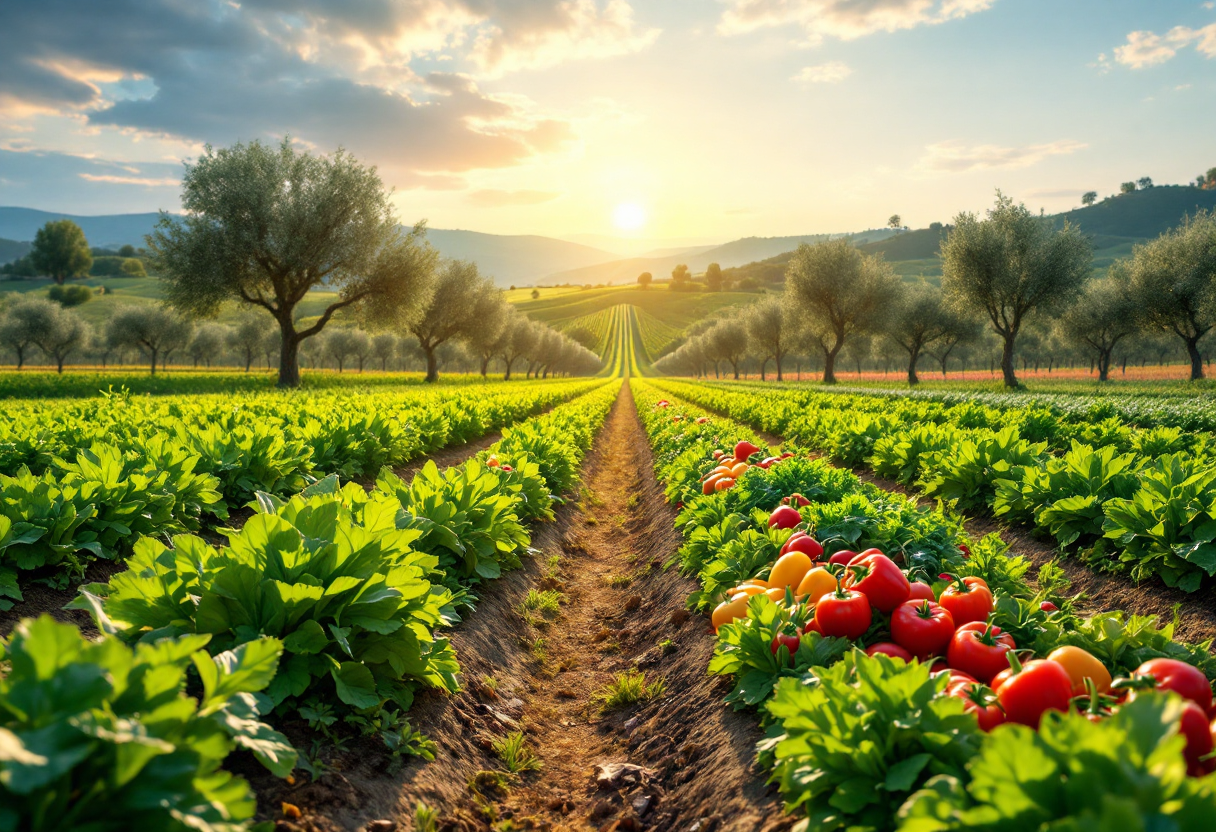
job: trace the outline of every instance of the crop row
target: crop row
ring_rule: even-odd
[[[0,475],[0,606],[21,599],[17,575],[32,570],[50,570],[62,576],[80,575],[89,559],[125,556],[138,536],[198,531],[206,516],[227,517],[229,509],[264,493],[281,496],[300,491],[319,476],[361,477],[453,442],[464,441],[532,415],[595,386],[593,381],[505,385],[501,383],[410,393],[280,395],[216,398],[199,404],[183,399],[113,399],[107,407],[84,403],[65,404],[42,412],[46,420],[31,426],[25,416],[4,428],[11,440],[26,425],[23,438],[0,446],[48,462],[37,475],[23,462],[13,476]]]
[[[1079,548],[1087,561],[1102,568],[1128,572],[1136,581],[1157,574],[1168,584],[1194,593],[1216,570],[1216,445],[1210,433],[1188,434],[1174,428],[1133,429],[1109,418],[1098,422],[1069,422],[1037,408],[998,411],[971,403],[951,406],[871,397],[738,389],[715,385],[663,382],[663,388],[803,446],[819,449],[846,465],[866,464],[882,476],[917,488],[928,497],[939,498],[960,509],[987,509],[998,517],[1029,523],[1064,547]]]
[[[1086,618],[1077,613],[1059,568],[1048,563],[1031,586],[1027,560],[1009,553],[997,534],[971,541],[954,519],[804,454],[764,459],[763,444],[743,425],[671,398],[645,382],[635,385],[635,396],[668,498],[680,507],[677,523],[685,541],[674,561],[700,584],[689,605],[713,613],[718,642],[709,670],[735,679],[728,701],[738,709],[756,709],[767,731],[756,752],[805,830],[938,830],[1207,828],[1216,809],[1216,776],[1210,770],[1213,658],[1210,641],[1192,646],[1172,640],[1173,624],[1158,628],[1156,619],[1109,611]],[[1166,668],[1174,671],[1168,682],[1152,674]]]
[[[519,565],[531,541],[526,523],[552,517],[552,502],[573,484],[579,465],[620,386],[605,382],[590,393],[504,432],[501,442],[464,463],[441,472],[430,462],[408,483],[386,470],[370,491],[331,475],[287,499],[259,492],[257,513],[220,548],[192,535],[140,539],[126,571],[83,589],[74,606],[90,610],[104,638],[94,643],[48,617],[23,620],[7,643],[0,642],[10,669],[0,683],[0,829],[126,828],[231,832],[246,829],[256,807],[246,783],[220,768],[233,748],[247,748],[278,777],[310,765],[271,724],[304,723],[325,739],[336,740],[344,730],[380,737],[393,753],[433,757],[435,745],[412,728],[405,713],[419,687],[458,691],[460,667],[450,641],[434,634],[472,606],[477,585]]]

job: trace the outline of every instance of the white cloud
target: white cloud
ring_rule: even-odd
[[[889,32],[946,22],[988,9],[996,0],[726,0],[728,8],[723,14],[718,27],[722,34],[736,34],[766,27],[795,24],[803,27],[811,41],[816,43],[827,37],[850,40],[882,31]]]
[[[114,184],[126,184],[139,185],[147,187],[172,187],[180,184],[180,180],[175,178],[167,177],[160,178],[152,177],[117,175],[100,175],[80,172],[79,177],[87,181]],[[129,171],[130,168],[123,167]]]
[[[996,145],[980,145],[968,146],[958,141],[948,141],[926,146],[926,152],[914,167],[918,172],[926,174],[937,173],[960,173],[975,170],[1000,168],[1011,169],[1031,166],[1051,156],[1070,154],[1086,148],[1087,144],[1071,140],[1059,140],[1054,142],[1016,147],[1004,147]]]
[[[805,84],[818,83],[837,83],[843,80],[852,73],[852,69],[841,61],[833,61],[818,65],[805,67],[790,79],[794,81]]]
[[[1209,58],[1216,57],[1216,23],[1196,29],[1184,26],[1176,26],[1164,35],[1142,30],[1130,32],[1126,43],[1114,49],[1115,60],[1133,69],[1142,69],[1163,63],[1173,58],[1181,49],[1193,45],[1197,51]]]

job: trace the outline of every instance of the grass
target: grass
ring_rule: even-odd
[[[520,605],[520,614],[527,623],[532,626],[545,626],[560,614],[560,604],[564,600],[564,596],[560,591],[554,590],[539,591],[535,589],[530,589]]]
[[[542,637],[538,637],[531,643],[530,650],[533,659],[539,663],[543,664],[548,660],[547,645],[546,640]]]
[[[414,828],[415,832],[438,832],[439,811],[428,807],[424,802],[419,801],[416,806],[414,817]]]
[[[636,669],[617,674],[614,681],[597,690],[593,695],[593,700],[599,704],[601,712],[627,707],[636,703],[650,701],[662,695],[666,689],[666,683],[661,677],[648,683],[644,672]]]
[[[522,731],[516,731],[492,742],[494,750],[508,772],[515,774],[527,771],[539,771],[542,767],[542,761],[527,745]]]

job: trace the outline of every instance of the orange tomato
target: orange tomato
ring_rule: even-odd
[[[714,491],[721,491],[731,488],[735,483],[735,479],[728,476],[724,476],[717,480],[714,486]]]
[[[824,595],[834,591],[837,585],[836,578],[827,570],[821,567],[816,567],[807,572],[797,587],[796,594],[800,596],[806,596],[811,604],[815,603]]]
[[[746,616],[749,596],[744,596],[721,603],[714,610],[711,616],[712,625],[715,631],[724,624]]]
[[[782,603],[785,599],[787,587],[775,587],[775,586],[767,590],[763,593],[771,600],[777,603]]]
[[[714,492],[716,483],[721,479],[721,475],[713,475],[705,480],[702,487],[703,495],[708,495]]]
[[[771,587],[797,587],[812,568],[812,561],[804,552],[794,551],[781,556],[772,567],[768,581]]]
[[[1062,665],[1072,681],[1074,697],[1087,693],[1085,682],[1086,678],[1092,679],[1099,693],[1105,693],[1110,690],[1112,682],[1111,674],[1101,661],[1084,649],[1073,646],[1064,646],[1056,649],[1047,656],[1047,660]]]

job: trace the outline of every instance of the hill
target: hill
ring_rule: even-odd
[[[0,265],[6,264],[25,256],[30,250],[30,243],[22,241],[0,238]]]
[[[92,246],[107,248],[117,248],[127,244],[143,246],[143,236],[150,232],[159,217],[158,213],[119,214],[115,215],[83,216],[50,212],[18,207],[0,207],[0,238],[21,241],[32,241],[36,232],[48,221],[66,218],[71,220],[81,227]]]
[[[704,249],[670,254],[655,252],[650,255],[614,261],[548,275],[537,282],[540,286],[565,284],[588,285],[634,283],[639,274],[649,270],[658,280],[667,277],[676,265],[685,264],[694,272],[702,272],[711,263],[718,262],[724,269],[749,263],[790,251],[800,244],[820,241],[842,235],[836,234],[816,234],[809,235],[774,237],[747,237]],[[877,230],[849,236],[864,239],[880,238],[893,233],[886,230]]]
[[[1172,186],[1157,186],[1124,194],[1111,196],[1093,206],[1077,209],[1057,215],[1057,219],[1077,224],[1084,232],[1095,237],[1096,248],[1104,241],[1100,238],[1106,236],[1140,240],[1152,238],[1179,224],[1186,215],[1195,213],[1199,210],[1216,211],[1216,190],[1201,189],[1193,186],[1176,185]]]

